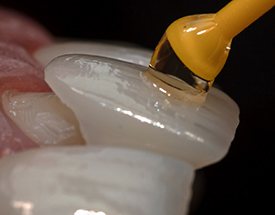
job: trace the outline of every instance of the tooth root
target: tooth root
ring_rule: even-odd
[[[79,129],[78,122],[74,116],[73,112],[60,101],[57,96],[52,93],[22,93],[7,91],[2,96],[3,108],[7,116],[9,116],[16,125],[31,139],[35,142],[41,145],[55,145],[64,144],[68,145],[73,144],[83,144],[84,142]]]

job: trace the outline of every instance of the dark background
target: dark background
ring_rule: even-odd
[[[275,82],[274,59],[275,19],[274,8],[240,34],[233,41],[229,58],[222,72],[217,78],[216,83],[235,100],[241,110],[239,126],[231,148],[228,154],[221,162],[197,171],[197,175],[194,185],[194,192],[190,215],[209,214],[213,215],[252,214],[275,214],[273,207],[275,180],[271,179],[274,171],[275,143]],[[0,0],[0,5],[7,6],[23,12],[37,20],[56,36],[91,40],[98,39],[115,40],[135,43],[141,46],[152,49],[156,46],[160,38],[170,23],[178,18],[189,15],[203,13],[214,13],[224,6],[230,0],[168,0],[164,1],[158,0],[116,1],[84,1],[80,0],[72,1],[51,1]]]

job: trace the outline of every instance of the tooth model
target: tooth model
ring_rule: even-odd
[[[45,70],[45,77],[54,94],[37,93],[32,95],[28,93],[14,94],[7,92],[3,95],[3,106],[6,113],[28,136],[38,142],[42,139],[35,139],[29,131],[32,127],[24,128],[26,121],[18,105],[18,101],[27,105],[31,102],[33,110],[38,110],[37,98],[42,104],[50,97],[55,100],[44,106],[47,112],[58,113],[61,122],[66,119],[72,119],[70,123],[79,125],[79,131],[75,138],[85,145],[62,146],[34,149],[3,158],[0,163],[0,188],[0,203],[1,213],[12,215],[70,215],[182,215],[187,213],[191,194],[191,187],[195,170],[217,162],[224,157],[228,150],[238,124],[238,107],[228,96],[219,90],[211,87],[214,77],[224,62],[224,57],[209,79],[200,70],[191,72],[193,60],[187,57],[185,66],[190,70],[188,76],[179,76],[164,69],[173,68],[168,64],[177,58],[178,52],[172,53],[172,58],[162,60],[165,52],[175,45],[175,40],[168,37],[168,43],[161,42],[154,54],[149,68],[143,66],[143,63],[120,58],[118,53],[108,53],[103,51],[97,56],[87,55],[86,51],[73,54],[69,52],[50,61]],[[64,123],[57,123],[56,129],[62,134],[68,130]],[[39,59],[44,56],[49,60],[48,53],[40,54],[35,56]],[[60,108],[69,113],[62,116]],[[270,0],[265,9],[274,4]],[[54,103],[59,112],[52,108]],[[41,112],[35,111],[36,116]]]
[[[184,100],[161,83],[151,78],[146,67],[139,65],[108,58],[85,55],[64,55],[54,59],[46,68],[45,73],[47,82],[62,102],[58,105],[70,108],[79,122],[81,132],[86,144],[85,146],[68,146],[47,148],[31,150],[3,158],[0,164],[1,172],[6,173],[0,175],[0,209],[10,215],[21,214],[41,215],[56,214],[79,215],[83,214],[130,215],[150,215],[154,214],[163,215],[181,215],[186,214],[191,196],[191,188],[195,169],[200,168],[218,161],[226,154],[238,123],[239,108],[228,96],[215,88],[211,88],[203,104],[192,102],[192,97],[188,98],[189,90],[185,92],[187,96]],[[11,97],[17,100],[29,102],[29,93],[16,95],[21,98]],[[14,106],[6,106],[6,112]],[[41,93],[41,99],[45,98],[45,93]]]

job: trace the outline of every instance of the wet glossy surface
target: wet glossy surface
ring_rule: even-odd
[[[220,159],[226,154],[238,123],[238,107],[228,96],[216,89],[212,89],[207,97],[206,102],[200,107],[193,106],[187,101],[179,100],[168,94],[165,90],[149,80],[142,74],[147,68],[107,58],[79,55],[59,56],[47,66],[45,72],[46,80],[53,90],[62,101],[72,109],[79,121],[82,134],[88,144],[100,144],[138,148],[155,151],[173,156],[188,161],[197,168],[213,163]]]
[[[58,56],[66,54],[83,54],[100,56],[113,58],[116,59],[144,66],[148,66],[151,58],[152,52],[151,50],[140,47],[130,43],[120,44],[114,41],[108,42],[110,43],[87,41],[88,42],[82,41],[71,41],[69,42],[61,42],[50,45],[39,50],[34,53],[34,56],[41,64],[46,65],[53,59]]]
[[[34,142],[42,146],[48,146],[64,144],[66,145],[77,144],[84,144],[84,141],[80,133],[78,122],[73,113],[73,112],[60,101],[57,96],[52,93],[22,93],[11,91],[6,91],[2,96],[2,102],[3,108],[6,114],[18,127],[22,131]]]

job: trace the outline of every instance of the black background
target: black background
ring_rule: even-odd
[[[274,58],[275,20],[274,9],[267,13],[235,38],[233,41],[229,58],[222,72],[217,78],[216,83],[235,100],[241,110],[239,126],[231,148],[228,154],[221,162],[197,171],[197,175],[194,185],[194,194],[190,214],[217,214],[221,215],[234,214],[274,214],[273,199],[275,180],[271,179],[274,171],[275,143],[275,83]],[[160,38],[170,23],[178,18],[189,15],[203,13],[214,13],[224,6],[230,0],[168,0],[164,1],[158,0],[116,1],[84,1],[80,0],[66,1],[46,1],[0,0],[0,5],[7,6],[23,12],[40,22],[54,35],[60,37],[69,37],[77,39],[99,40],[115,40],[135,43],[141,46],[152,49],[156,46]]]

